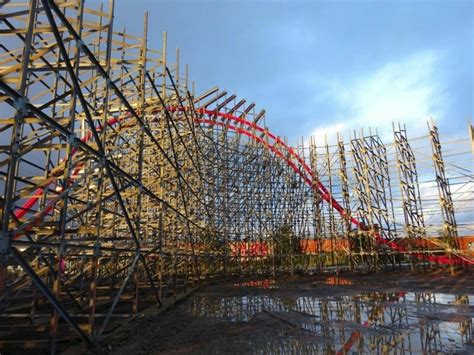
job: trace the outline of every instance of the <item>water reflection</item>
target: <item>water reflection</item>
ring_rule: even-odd
[[[353,285],[353,281],[349,279],[341,277],[330,276],[322,280],[317,280],[319,281],[314,282],[314,284],[335,285]]]
[[[272,279],[263,279],[261,280],[252,280],[238,283],[234,283],[234,287],[251,287],[267,289],[272,289],[277,288],[276,281]]]
[[[474,347],[470,346],[472,339],[472,323],[474,316],[473,296],[463,295],[424,293],[382,293],[375,292],[343,297],[282,297],[270,295],[261,295],[217,298],[207,297],[195,297],[191,302],[189,312],[198,317],[217,318],[233,322],[251,322],[254,316],[262,314],[275,320],[284,328],[289,327],[297,331],[294,336],[287,336],[278,329],[266,338],[249,339],[256,353],[322,353],[357,354],[374,353],[378,354],[421,353],[433,354],[444,353],[473,353]]]

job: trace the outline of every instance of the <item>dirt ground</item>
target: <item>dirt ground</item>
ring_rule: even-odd
[[[327,274],[310,276],[282,277],[274,279],[236,279],[205,285],[167,311],[127,323],[105,338],[91,353],[102,354],[174,354],[191,353],[195,354],[274,353],[346,353],[354,354],[370,352],[404,353],[446,353],[465,354],[474,353],[472,321],[474,317],[474,272],[466,270],[453,276],[443,270],[427,273],[399,273],[395,272],[365,275],[345,273],[337,275]],[[83,353],[86,349],[79,345],[68,348],[66,354]],[[374,309],[379,310],[380,320],[374,315]],[[431,300],[434,294],[437,300],[425,303],[426,299]],[[360,314],[360,320],[353,313],[357,309]]]

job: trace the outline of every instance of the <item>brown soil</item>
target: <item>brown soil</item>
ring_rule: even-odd
[[[248,296],[267,296],[271,298],[288,299],[305,296],[314,297],[341,297],[354,295],[366,292],[421,292],[455,294],[474,295],[474,272],[467,270],[452,276],[446,270],[427,273],[385,273],[365,275],[347,273],[338,275],[328,274],[310,276],[280,277],[275,280],[249,279],[234,279],[201,287],[189,297],[181,301],[168,310],[159,314],[152,314],[138,320],[128,322],[111,334],[105,337],[96,349],[91,350],[91,353],[136,354],[229,353],[250,353],[255,351],[256,341],[262,343],[262,352],[266,352],[264,343],[276,338],[287,339],[298,339],[299,344],[304,344],[307,339],[323,344],[327,339],[302,329],[291,317],[280,317],[279,312],[263,311],[256,312],[246,321],[238,321],[217,317],[196,317],[190,310],[191,303],[198,299],[217,299]],[[80,344],[67,349],[67,354],[83,353],[84,347]],[[462,353],[471,347],[466,344]]]

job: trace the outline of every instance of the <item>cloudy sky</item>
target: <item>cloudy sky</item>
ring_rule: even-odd
[[[167,30],[170,53],[180,46],[182,62],[190,65],[191,78],[196,81],[198,92],[217,86],[248,100],[267,110],[267,124],[276,134],[288,136],[291,142],[314,133],[319,139],[326,133],[333,137],[338,130],[347,135],[349,130],[364,127],[378,127],[381,136],[389,136],[392,121],[406,123],[411,136],[425,133],[426,119],[434,118],[445,135],[467,135],[467,119],[474,115],[474,1],[263,1],[196,1],[117,0],[116,5],[116,26],[126,25],[128,32],[141,33],[143,27],[142,16],[147,9],[150,13],[149,34],[150,47],[160,48],[162,31]]]

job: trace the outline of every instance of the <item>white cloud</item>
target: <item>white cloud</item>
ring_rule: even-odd
[[[393,141],[392,122],[405,123],[410,132],[417,134],[426,134],[426,121],[431,118],[439,119],[442,115],[443,99],[439,94],[439,88],[435,79],[436,73],[437,55],[433,52],[421,52],[400,61],[388,63],[375,71],[366,75],[361,75],[352,80],[345,82],[338,78],[307,78],[309,84],[319,91],[314,100],[315,105],[329,102],[337,108],[331,117],[325,117],[325,122],[329,120],[333,124],[317,125],[312,133],[320,137],[328,133],[328,139],[333,143],[336,139],[335,130],[340,132],[347,138],[349,130],[367,129],[368,127],[377,128],[379,134],[385,142]]]
[[[473,231],[474,214],[471,207],[474,196],[474,181],[466,179],[463,183],[456,185],[451,185],[450,188],[452,195],[456,216],[456,220],[458,224],[458,231],[459,235],[472,235]],[[425,225],[429,234],[435,234],[442,229],[443,224],[441,206],[440,207],[438,188],[435,181],[429,180],[424,182],[420,182],[420,195],[422,201]],[[427,174],[426,179],[430,178]],[[422,174],[419,178],[423,178]]]
[[[334,142],[337,137],[337,133],[347,131],[348,128],[346,124],[342,122],[340,122],[333,125],[323,126],[318,126],[310,135],[315,138],[316,145],[320,145],[325,144],[327,138],[327,142]]]

